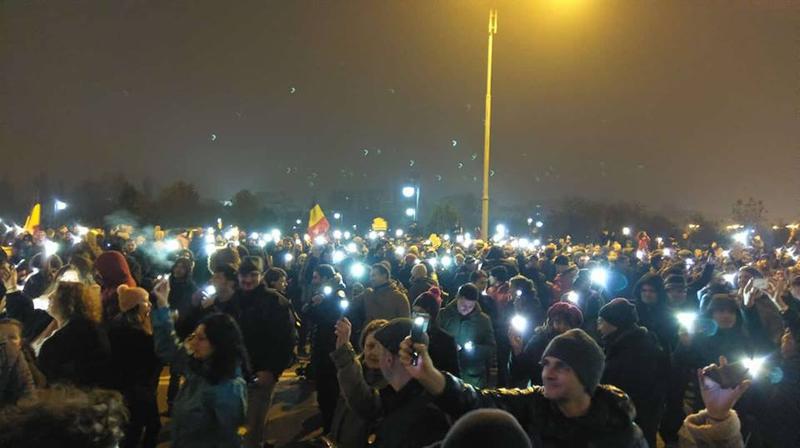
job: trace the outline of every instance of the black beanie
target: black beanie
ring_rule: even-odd
[[[478,289],[473,283],[468,283],[461,286],[458,290],[457,294],[457,298],[461,297],[467,300],[474,301],[479,300],[480,293]]]
[[[605,356],[598,344],[586,333],[580,329],[572,329],[556,337],[550,342],[542,355],[542,359],[549,356],[557,358],[571,367],[587,392],[592,396],[599,383],[604,367]]]
[[[506,448],[529,448],[533,445],[518,421],[512,415],[505,411],[497,409],[479,409],[470,412],[458,419],[450,429],[442,442],[441,448],[481,448],[489,446],[494,446]]]
[[[412,320],[408,318],[395,318],[374,333],[374,338],[385,348],[394,355],[398,354],[400,345],[403,340],[410,335],[412,326]],[[427,335],[423,333],[424,344],[428,344]]]
[[[638,314],[635,305],[626,299],[624,298],[616,298],[601,308],[599,312],[599,316],[612,325],[621,329],[626,329],[631,327],[638,322]]]

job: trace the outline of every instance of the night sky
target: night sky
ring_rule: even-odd
[[[5,176],[22,183],[41,170],[69,182],[119,171],[135,181],[150,175],[159,185],[180,178],[197,183],[204,197],[225,198],[244,187],[257,191],[293,190],[303,201],[327,191],[398,185],[411,174],[421,176],[424,196],[433,197],[467,191],[480,196],[486,63],[486,34],[489,2],[463,1],[129,1],[4,1],[0,7],[0,148]],[[713,216],[727,216],[736,197],[764,198],[770,218],[795,218],[800,208],[800,7],[791,1],[541,0],[499,2],[499,30],[495,40],[492,198],[507,203],[574,195],[613,200],[638,200],[657,208],[673,206],[701,210]]]

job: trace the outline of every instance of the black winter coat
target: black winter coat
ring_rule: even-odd
[[[597,388],[587,415],[576,418],[567,418],[559,410],[556,405],[544,396],[542,387],[532,387],[525,389],[510,389],[480,390],[466,384],[449,374],[445,374],[446,382],[444,392],[436,398],[435,404],[455,419],[471,410],[489,407],[502,409],[512,414],[526,431],[534,447],[543,448],[567,447],[574,448],[643,448],[647,446],[638,427],[633,421],[635,410],[628,396],[614,386],[602,385]]]
[[[441,370],[451,373],[456,376],[460,376],[460,369],[458,357],[458,347],[453,336],[443,330],[436,324],[432,322],[429,327],[427,333],[429,337],[428,351],[436,367]]]
[[[177,281],[171,277],[170,280],[170,291],[168,299],[169,307],[172,310],[177,310],[178,312],[179,318],[189,313],[193,306],[192,303],[192,297],[198,289],[194,282],[189,278],[185,281]]]
[[[614,385],[624,391],[632,400],[636,408],[636,422],[645,432],[652,431],[648,436],[653,441],[665,401],[667,382],[664,377],[670,368],[669,356],[661,347],[655,335],[643,327],[635,326],[624,330],[620,329],[603,339],[606,356],[605,367],[601,381],[604,384]]]
[[[153,336],[124,322],[118,316],[108,326],[108,337],[111,349],[111,357],[112,387],[116,390],[120,391],[129,403],[155,402],[159,376],[162,364],[155,352]]]
[[[449,422],[446,415],[433,404],[433,399],[416,380],[412,380],[399,391],[395,391],[392,387],[388,386],[380,390],[381,414],[378,419],[373,421],[374,426],[369,438],[374,438],[374,444],[369,445],[384,448],[414,448],[428,446],[444,438],[449,428]]]
[[[80,318],[73,318],[63,327],[58,330],[44,342],[39,352],[38,361],[40,369],[47,379],[48,384],[61,383],[67,383],[80,387],[110,387],[112,382],[110,365],[111,359],[110,345],[106,332],[94,322]]]
[[[232,316],[239,324],[250,359],[251,368],[253,372],[268,371],[277,379],[290,364],[292,360],[296,337],[294,317],[288,300],[277,291],[266,287],[262,283],[252,291],[237,290],[234,295],[229,301],[219,304],[218,309]]]

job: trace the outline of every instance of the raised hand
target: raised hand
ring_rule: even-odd
[[[352,325],[350,321],[345,317],[336,322],[335,329],[335,333],[337,337],[336,344],[337,349],[349,342],[352,332]]]
[[[165,308],[169,306],[168,299],[170,291],[169,279],[165,278],[156,282],[152,291],[155,296],[157,300],[157,306],[160,308]]]
[[[705,370],[715,366],[711,365],[703,369],[698,369],[697,373],[702,397],[704,403],[708,414],[712,419],[721,421],[726,419],[729,415],[731,410],[738,400],[747,390],[751,384],[750,380],[746,380],[732,389],[724,389],[709,377],[704,374]],[[727,359],[721,356],[719,359],[719,366],[722,367],[728,364]]]

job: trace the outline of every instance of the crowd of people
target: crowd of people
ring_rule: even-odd
[[[263,447],[274,388],[284,371],[294,366],[315,389],[322,425],[318,446],[445,447],[497,446],[512,447],[704,447],[800,447],[800,234],[779,247],[768,247],[752,232],[729,241],[697,246],[688,240],[651,238],[644,232],[579,245],[567,237],[542,242],[502,235],[480,240],[466,234],[420,237],[372,231],[362,237],[338,231],[315,235],[247,232],[239,228],[151,229],[89,229],[77,226],[27,232],[11,229],[0,237],[0,408],[0,446],[156,447],[162,428],[157,399],[159,377],[168,366],[167,413],[172,447]]]

